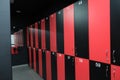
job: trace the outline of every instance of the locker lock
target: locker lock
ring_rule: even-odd
[[[66,58],[70,59],[72,57],[69,56]]]
[[[83,63],[83,60],[81,59],[78,60],[80,61],[78,62]]]
[[[78,3],[78,5],[81,5],[83,3],[82,0],[80,0]]]
[[[96,67],[100,68],[101,66],[101,64],[96,62],[95,65]]]
[[[62,56],[60,53],[59,56]]]
[[[56,53],[52,52],[53,55]]]
[[[58,13],[59,14],[61,14],[60,10]]]

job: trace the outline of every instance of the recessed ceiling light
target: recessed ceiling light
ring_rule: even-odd
[[[21,13],[21,11],[19,10],[17,10],[16,13]]]

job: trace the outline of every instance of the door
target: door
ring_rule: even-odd
[[[110,65],[98,62],[92,61],[90,61],[90,80],[111,80],[110,75]]]
[[[45,30],[45,19],[42,19],[41,22],[41,41],[42,49],[46,49],[46,43]]]
[[[119,80],[120,78],[120,66],[112,65],[111,66],[111,80]]]
[[[64,54],[58,53],[57,54],[57,80],[65,80],[65,58]]]
[[[90,80],[89,77],[89,60],[87,59],[85,59],[77,57],[75,59],[75,80]]]
[[[120,34],[120,21],[119,23],[120,17],[120,11],[119,6],[120,8],[119,2],[120,4],[119,0],[109,0],[111,1],[110,3],[111,7],[110,5],[110,11],[111,15],[110,13],[111,20],[110,18],[111,22],[110,20],[111,26],[110,24],[111,28],[111,60],[112,64],[117,65],[119,65],[120,67],[120,36],[119,38]]]
[[[33,68],[34,66],[34,71],[36,71],[36,50],[37,49],[33,48],[33,60],[34,63],[33,66],[34,64]]]
[[[57,50],[57,44],[56,40],[57,42],[56,35],[56,13],[55,13],[51,15],[50,15],[49,19],[50,17],[50,50],[56,52]]]
[[[52,80],[51,77],[52,79],[51,72],[51,52],[50,51],[46,51],[46,80]]]
[[[57,52],[62,53],[64,53],[64,30],[62,29],[64,29],[63,25],[64,27],[63,18],[63,10],[61,10],[57,12],[56,15],[56,23],[57,37]]]
[[[44,80],[46,80],[46,55],[45,50],[42,50],[42,76]]]
[[[46,50],[50,50],[50,21],[49,17],[46,17],[45,22],[45,30],[46,42]]]
[[[39,53],[37,48],[36,51],[36,71],[39,75]]]
[[[35,47],[38,48],[38,23],[36,21],[35,26],[35,31],[34,29],[35,33]]]
[[[39,60],[39,73],[40,77],[43,77],[42,70],[43,72],[42,67],[43,67],[42,62],[43,62],[42,59],[42,50],[40,49],[38,50],[39,54],[38,52]]]
[[[51,66],[52,76],[52,80],[57,80],[57,54],[55,52],[51,52]]]
[[[64,12],[63,16],[64,18],[63,22],[64,20],[64,52],[67,56],[68,55],[74,56],[75,55],[74,52],[74,48],[75,50],[74,45],[74,5],[73,4],[69,6],[65,8],[64,8],[63,12]]]
[[[65,80],[75,80],[75,61],[74,57],[70,56],[67,56],[66,54],[65,59]]]
[[[106,63],[110,63],[110,0],[89,0],[88,4],[89,6],[89,45],[90,53],[89,51],[90,55],[90,59],[93,60]]]
[[[75,3],[74,4],[74,21],[75,35],[75,52],[77,57],[87,58],[88,60],[89,56],[89,48],[88,33],[88,0],[80,0]]]

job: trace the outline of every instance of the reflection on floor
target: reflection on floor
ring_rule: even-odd
[[[13,74],[13,80],[44,80],[40,78],[38,74],[34,72],[31,68],[28,67],[28,65],[22,65],[20,66],[16,66],[12,68]]]

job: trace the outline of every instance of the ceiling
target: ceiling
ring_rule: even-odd
[[[12,32],[16,31],[27,26],[28,25],[33,24],[35,22],[40,20],[40,19],[45,17],[46,16],[50,15],[50,14],[55,12],[67,6],[76,1],[78,0],[11,0],[11,28]]]

